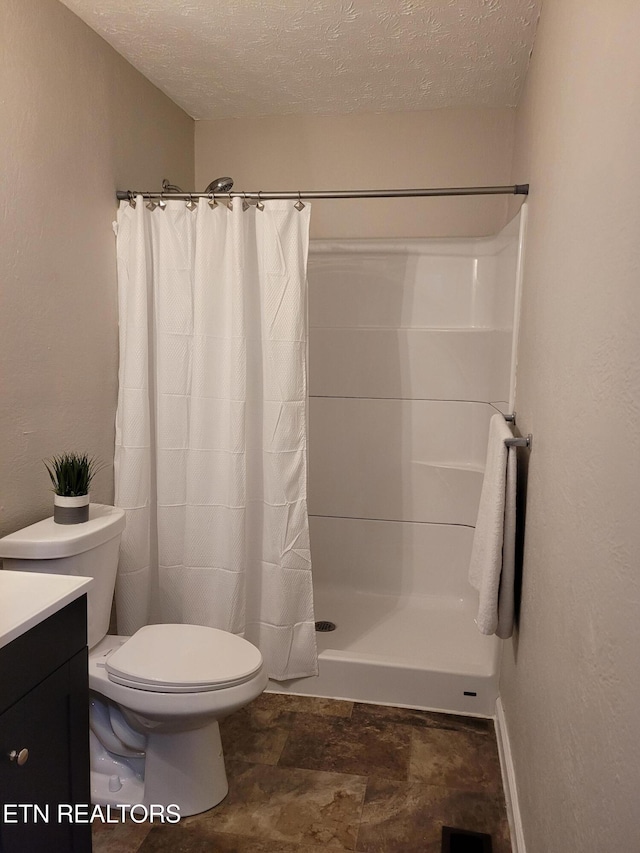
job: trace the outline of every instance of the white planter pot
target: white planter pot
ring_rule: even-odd
[[[89,518],[89,508],[90,498],[89,494],[73,497],[66,497],[54,494],[54,522],[60,524],[73,524],[86,522]]]

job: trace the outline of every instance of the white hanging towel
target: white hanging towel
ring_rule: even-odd
[[[503,415],[495,414],[490,423],[485,473],[473,543],[469,572],[469,582],[479,593],[479,605],[476,623],[480,632],[484,634],[495,634],[504,639],[510,637],[513,631],[516,493],[516,448],[505,446],[505,439],[514,437]]]

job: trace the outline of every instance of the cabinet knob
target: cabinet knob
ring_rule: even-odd
[[[9,760],[16,763],[20,766],[24,765],[27,761],[29,756],[29,752],[27,748],[24,748],[20,750],[12,750],[9,754]]]

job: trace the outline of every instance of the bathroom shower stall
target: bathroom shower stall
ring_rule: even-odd
[[[319,675],[270,685],[278,691],[483,715],[494,715],[501,641],[480,634],[474,622],[479,599],[466,578],[483,475],[489,420],[496,411],[513,411],[519,288],[527,205],[498,235],[486,238],[452,239],[312,241],[309,256],[309,508],[316,619],[331,630],[318,631]]]

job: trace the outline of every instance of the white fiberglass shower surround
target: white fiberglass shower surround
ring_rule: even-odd
[[[484,469],[489,420],[497,410],[507,413],[513,408],[519,287],[526,211],[524,204],[519,215],[495,237],[462,239],[312,241],[308,265],[310,341],[309,482],[308,486],[315,611],[315,619],[335,623],[335,630],[318,634],[319,675],[272,684],[274,690],[491,716],[496,709],[500,640],[480,634],[474,622],[479,599],[466,579]]]

